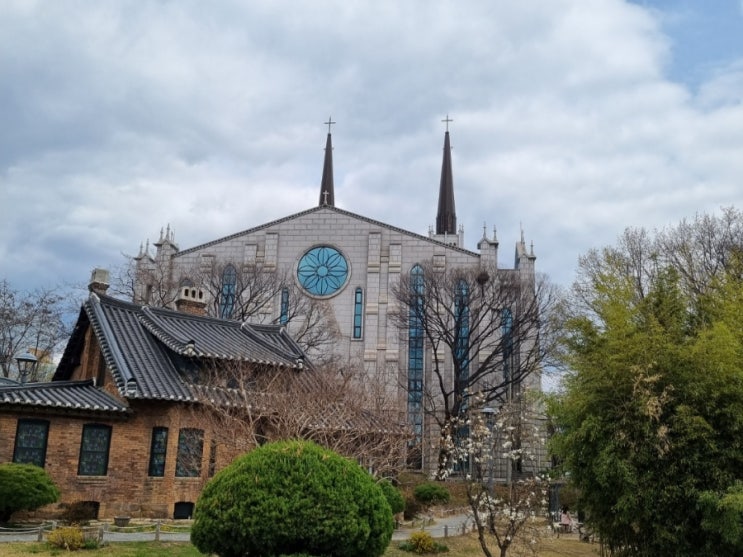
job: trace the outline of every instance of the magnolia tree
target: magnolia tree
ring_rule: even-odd
[[[472,397],[469,411],[460,425],[460,439],[447,438],[457,468],[470,471],[465,476],[467,500],[472,513],[482,551],[486,557],[506,557],[511,549],[522,555],[537,555],[540,540],[548,530],[545,525],[549,484],[546,477],[536,474],[513,473],[520,461],[540,459],[544,441],[543,419],[535,411],[536,405],[528,400],[528,392],[520,399],[495,409],[483,405],[483,397],[479,395]],[[495,478],[496,472],[501,462],[505,462],[506,477]]]

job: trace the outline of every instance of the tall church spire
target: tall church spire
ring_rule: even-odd
[[[325,124],[328,125],[328,131],[325,150],[324,163],[321,184],[319,202],[319,206],[327,205],[334,206],[334,189],[333,172],[332,149],[331,126],[334,123],[331,116]]]
[[[453,180],[450,142],[448,124],[453,121],[447,115],[446,119],[441,121],[446,123],[446,127],[443,156],[438,203],[438,211],[436,219],[436,235],[447,234],[457,235],[455,204],[454,197]]]

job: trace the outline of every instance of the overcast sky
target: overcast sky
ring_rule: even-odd
[[[169,223],[182,250],[317,205],[328,116],[338,123],[333,128],[336,206],[425,235],[435,220],[445,116],[450,115],[457,217],[465,229],[466,248],[474,249],[484,224],[497,227],[503,266],[513,266],[513,249],[522,226],[527,243],[533,242],[539,269],[566,286],[572,281],[579,254],[614,242],[627,225],[660,228],[726,206],[743,207],[743,0],[605,0],[335,1],[56,1],[4,0],[0,3],[0,274],[19,289],[87,281],[94,266],[115,267]]]

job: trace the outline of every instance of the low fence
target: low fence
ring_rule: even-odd
[[[153,521],[155,522],[137,523],[127,526],[118,526],[105,522],[81,527],[85,539],[93,539],[102,544],[110,542],[154,541],[190,542],[191,524],[180,525],[167,522]],[[393,533],[393,540],[403,540],[408,538],[413,531],[424,530],[434,537],[443,538],[465,535],[476,530],[471,519],[460,515],[435,518],[417,519],[398,528]],[[0,542],[43,542],[47,534],[59,526],[55,520],[36,525],[12,528],[0,528]]]
[[[131,541],[190,541],[190,525],[177,525],[158,522],[139,524],[123,527],[114,526],[108,523],[103,523],[80,527],[85,539],[93,539],[101,543]],[[0,542],[23,541],[44,541],[47,534],[58,527],[57,521],[50,521],[35,526],[8,528],[0,528]]]

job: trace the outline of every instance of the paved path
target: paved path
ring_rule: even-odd
[[[461,535],[464,526],[470,532],[473,524],[472,518],[465,514],[457,514],[444,517],[434,517],[434,522],[421,528],[420,523],[416,522],[416,526],[407,526],[396,529],[393,533],[392,540],[404,540],[408,538],[412,532],[422,529],[430,533],[432,537],[441,537]]]

